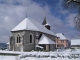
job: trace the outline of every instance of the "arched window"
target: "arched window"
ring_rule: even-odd
[[[32,34],[30,34],[30,43],[32,43]]]
[[[20,37],[19,35],[19,44],[21,42]]]
[[[17,37],[17,43],[20,43],[21,41],[21,39],[19,35]]]
[[[18,40],[19,40],[17,35],[17,42],[18,44]]]

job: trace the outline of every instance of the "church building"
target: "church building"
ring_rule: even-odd
[[[36,21],[33,20],[29,18],[25,18],[24,20],[11,30],[12,35],[10,36],[9,49],[11,51],[28,51],[37,50],[37,48],[43,48],[44,51],[51,51],[55,50],[56,46],[56,42],[55,44],[56,40],[56,35],[50,30],[51,26],[49,24],[46,20],[46,18],[45,16],[43,23],[41,24]]]

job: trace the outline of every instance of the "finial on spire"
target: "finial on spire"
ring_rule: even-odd
[[[46,12],[44,7],[44,11],[45,13],[44,14],[46,18]]]
[[[46,17],[46,12],[44,7],[44,13],[45,11],[44,16],[45,14],[44,19],[44,20],[42,24],[43,25],[47,24]]]
[[[26,14],[26,19],[27,17],[27,12]]]

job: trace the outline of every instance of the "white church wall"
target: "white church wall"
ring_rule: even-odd
[[[14,51],[21,51],[20,47],[21,49],[21,45],[23,45],[21,40],[22,36],[22,35],[24,31],[15,31],[17,32],[12,32],[12,36],[14,37]],[[17,38],[18,34],[20,37],[20,43],[17,43]]]

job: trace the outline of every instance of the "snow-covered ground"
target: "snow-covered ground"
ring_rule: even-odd
[[[75,58],[77,59],[71,58],[73,59],[63,58],[39,58],[29,57],[22,59],[17,59],[17,57],[13,56],[0,56],[0,60],[80,60],[80,58]]]
[[[80,60],[79,58],[75,59],[71,59],[65,58],[27,58],[23,59],[20,60]]]
[[[0,60],[80,60],[80,58],[75,58],[77,59],[73,58],[72,59],[66,58],[39,58],[29,57],[22,59],[17,59],[17,57],[13,56],[0,56]]]
[[[69,49],[65,49],[67,50],[57,50],[53,52],[52,51],[48,52],[41,52],[37,51],[27,52],[18,52],[4,51],[0,51],[0,53],[14,53],[12,54],[17,53],[21,55],[17,56],[10,56],[6,55],[8,56],[2,55],[0,55],[0,60],[80,60],[80,50],[78,49],[73,50]]]
[[[0,60],[15,60],[18,59],[14,56],[1,56],[0,54]]]

